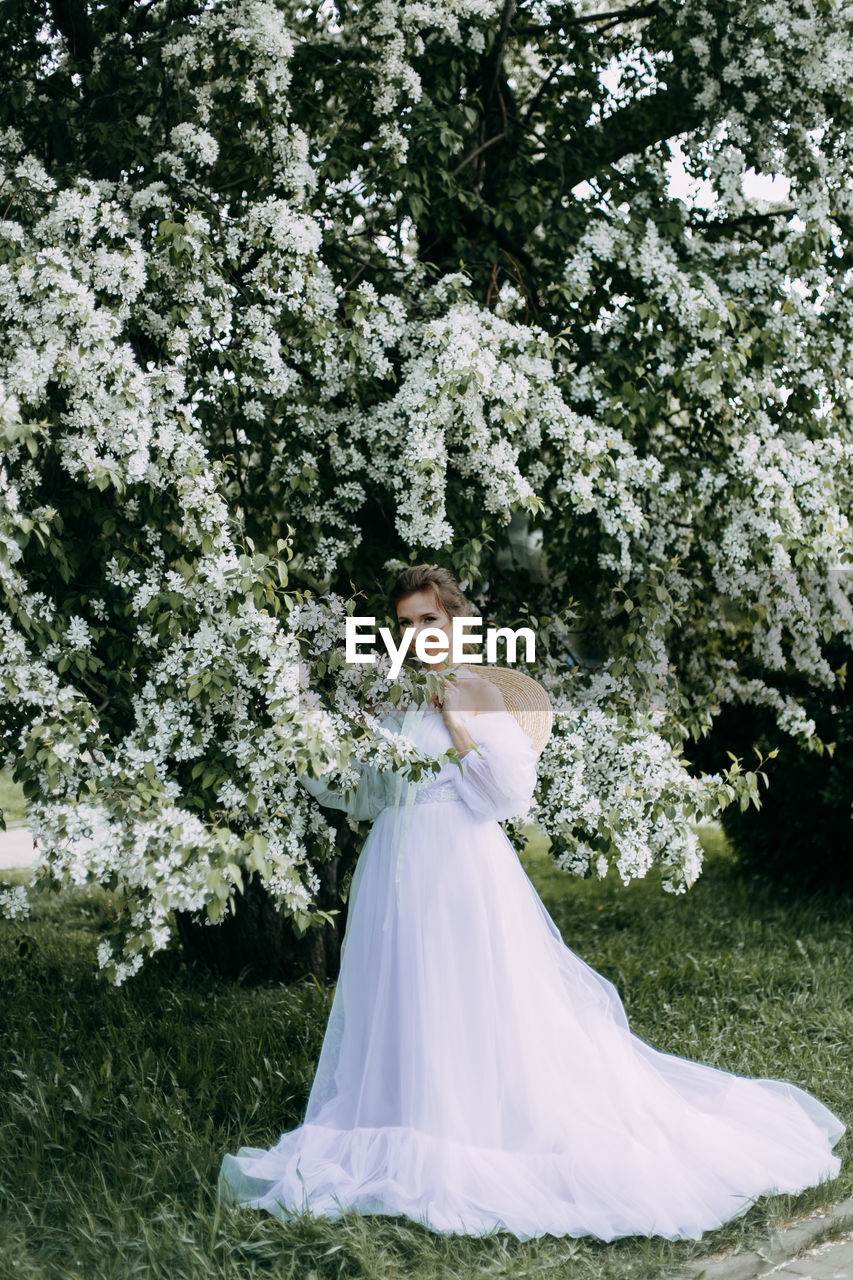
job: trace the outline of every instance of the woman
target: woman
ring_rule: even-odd
[[[438,755],[454,744],[462,765],[448,764],[401,805],[395,779],[364,768],[357,793],[348,799],[312,779],[303,781],[322,802],[374,821],[355,870],[339,980],[304,1122],[267,1151],[245,1147],[223,1158],[219,1190],[225,1199],[285,1216],[304,1209],[333,1217],[344,1209],[408,1216],[437,1231],[479,1234],[503,1228],[521,1239],[542,1235],[594,1235],[606,1240],[632,1233],[695,1238],[745,1210],[761,1193],[799,1191],[838,1172],[841,1160],[830,1151],[845,1127],[826,1107],[796,1086],[772,1080],[744,1078],[656,1051],[631,1033],[616,989],[566,947],[498,822],[526,811],[534,792],[536,752],[494,686],[471,669],[460,668],[456,685],[446,680],[441,707],[386,718],[389,729],[410,731],[419,745]],[[400,574],[391,601],[400,627],[451,629],[453,616],[474,613],[448,571],[424,564]]]

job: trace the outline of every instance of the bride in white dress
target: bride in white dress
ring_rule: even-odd
[[[313,779],[302,779],[321,802],[373,821],[354,873],[339,979],[304,1121],[267,1150],[245,1146],[222,1160],[218,1193],[227,1201],[288,1217],[303,1211],[334,1217],[344,1210],[407,1216],[436,1231],[479,1235],[500,1228],[523,1240],[545,1234],[612,1238],[633,1234],[695,1239],[742,1212],[762,1193],[794,1193],[838,1173],[841,1159],[831,1152],[845,1125],[819,1101],[789,1082],[746,1078],[657,1051],[631,1033],[616,989],[566,947],[499,823],[526,810],[536,786],[536,751],[492,684],[462,667],[457,685],[447,681],[442,706],[418,715],[416,708],[384,720],[438,756],[455,744],[463,765],[447,764],[416,791],[408,812],[395,801],[395,779],[365,768],[356,794],[345,797]],[[402,574],[392,597],[401,624],[450,630],[452,615],[471,612],[448,571],[419,565]]]

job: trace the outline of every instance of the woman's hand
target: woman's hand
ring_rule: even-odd
[[[438,695],[433,696],[432,704],[440,706],[442,715],[446,724],[449,718],[453,718],[463,707],[463,699],[458,680],[451,681],[440,675],[443,687],[443,695],[440,701]]]
[[[457,681],[447,681],[442,674],[441,678],[444,688],[444,697],[440,704],[443,720],[449,732],[453,743],[460,757],[464,757],[474,745],[474,741],[469,733],[459,712],[464,709],[464,697]]]
[[[437,694],[433,694],[429,701],[430,707],[441,707],[442,716],[452,714],[453,710],[459,710],[459,701],[460,697],[459,686],[459,680],[447,680],[443,671],[434,672],[442,683],[442,690]]]

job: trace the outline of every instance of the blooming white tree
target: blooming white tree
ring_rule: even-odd
[[[757,768],[696,775],[688,753],[725,703],[771,706],[781,732],[820,749],[811,719],[778,679],[795,671],[815,686],[833,687],[826,645],[853,638],[850,589],[853,440],[850,382],[853,14],[833,0],[774,0],[751,6],[708,0],[657,0],[614,8],[533,0],[365,0],[358,4],[222,0],[109,4],[92,0],[13,0],[0,37],[0,325],[0,531],[2,748],[24,786],[43,858],[35,885],[94,879],[125,895],[129,910],[98,958],[119,982],[168,940],[170,911],[227,917],[251,875],[302,930],[311,922],[336,832],[296,780],[306,767],[353,781],[350,754],[388,766],[419,763],[375,732],[388,686],[342,664],[343,614],[360,588],[359,613],[384,614],[384,591],[396,567],[429,557],[451,564],[489,620],[531,619],[539,634],[538,674],[553,695],[556,731],[542,759],[537,817],[561,866],[584,875],[615,864],[626,881],[658,865],[669,888],[684,889],[701,869],[694,820],[758,796]],[[508,533],[522,517],[540,540],[539,573],[513,559]],[[786,177],[784,201],[752,200],[741,182],[748,167]],[[579,617],[601,659],[592,670],[572,662],[565,625]],[[670,185],[675,152],[706,196],[685,202]],[[3,894],[7,911],[26,911],[24,890]]]

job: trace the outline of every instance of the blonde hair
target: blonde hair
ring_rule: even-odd
[[[439,604],[448,617],[461,616],[478,616],[475,608],[465,596],[451,571],[437,564],[423,563],[406,569],[400,572],[389,595],[389,604],[392,617],[397,622],[396,607],[400,600],[420,591],[432,590]],[[479,642],[468,640],[463,647],[465,652],[479,649]]]

